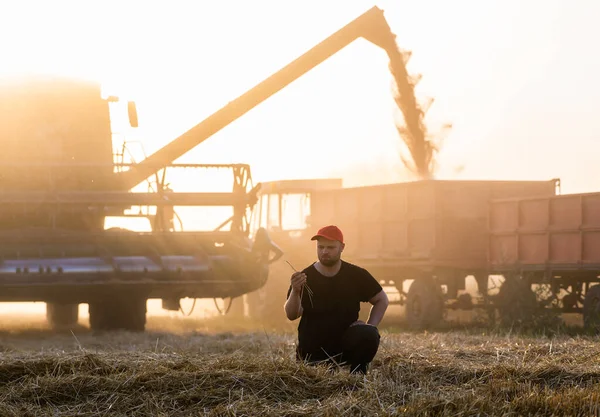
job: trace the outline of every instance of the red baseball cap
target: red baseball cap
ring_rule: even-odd
[[[336,241],[340,241],[343,245],[344,240],[342,231],[335,225],[328,225],[318,230],[317,234],[312,237],[311,240],[317,240],[320,236],[326,239]]]

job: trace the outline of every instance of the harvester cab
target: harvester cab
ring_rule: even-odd
[[[255,235],[258,228],[265,228],[272,240],[283,247],[287,247],[289,242],[301,241],[312,229],[311,220],[311,196],[314,191],[342,188],[342,179],[292,179],[261,183],[261,188],[257,196],[258,201],[251,217],[251,235]],[[290,255],[289,251],[285,252]]]
[[[139,127],[137,107],[136,103],[132,100],[127,100],[127,111],[128,119],[130,127],[135,128]],[[120,97],[112,95],[106,98],[107,103],[120,103],[121,101]]]

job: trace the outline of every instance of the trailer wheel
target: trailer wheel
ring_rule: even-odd
[[[440,286],[430,277],[422,277],[414,280],[410,286],[407,296],[406,307],[406,317],[409,326],[414,329],[426,329],[435,326],[442,320],[444,307],[444,301]]]
[[[79,304],[46,303],[46,317],[49,324],[53,329],[56,329],[75,326],[78,322],[79,314]]]
[[[140,332],[145,330],[147,307],[147,299],[144,297],[122,297],[109,298],[95,301],[89,303],[90,328],[94,331],[104,331],[123,330]]]
[[[586,329],[590,329],[597,333],[600,329],[600,285],[595,285],[590,287],[589,288],[585,295],[583,306],[583,316],[584,326]]]
[[[496,297],[496,304],[500,317],[500,321],[503,326],[507,326],[531,324],[535,321],[535,314],[537,310],[537,305],[536,296],[531,287],[531,285],[519,277],[506,277]]]

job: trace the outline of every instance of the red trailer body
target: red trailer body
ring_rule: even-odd
[[[600,332],[600,285],[591,285],[600,281],[600,193],[582,193],[575,194],[494,200],[490,202],[488,244],[490,272],[503,275],[506,279],[500,289],[498,307],[504,312],[507,320],[528,318],[524,311],[531,311],[531,306],[541,306],[565,313],[581,313],[585,327]],[[544,286],[551,291],[532,293],[532,286]]]
[[[489,261],[492,269],[499,271],[519,269],[555,272],[562,271],[576,273],[587,271],[600,271],[600,193],[585,193],[554,196],[542,196],[534,198],[506,199],[491,202],[489,218]]]
[[[470,271],[487,269],[487,221],[489,201],[493,199],[536,196],[547,198],[556,194],[557,181],[452,181],[432,180],[318,191],[312,192],[311,219],[315,228],[327,224],[336,224],[344,231],[347,244],[344,255],[347,259],[377,270],[378,276],[384,279],[392,279],[400,273],[399,268],[414,268],[430,271],[439,268],[449,268]]]

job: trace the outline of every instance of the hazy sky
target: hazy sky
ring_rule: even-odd
[[[594,155],[600,151],[600,129],[594,115],[600,96],[600,63],[594,52],[600,30],[594,20],[600,10],[600,4],[593,0],[563,1],[428,0],[417,2],[328,1],[325,5],[318,1],[288,2],[262,1],[196,2],[96,2],[3,3],[0,12],[0,37],[11,40],[2,44],[3,71],[52,70],[98,78],[138,100],[141,128],[129,137],[144,140],[146,151],[151,153],[376,3],[383,8],[401,47],[414,51],[408,70],[424,75],[417,91],[418,99],[436,98],[427,118],[431,130],[448,121],[454,125],[440,157],[440,178],[546,179],[562,177],[564,192],[600,190]],[[331,173],[343,175],[349,185],[358,184],[357,169],[370,175],[363,183],[396,181],[401,162],[395,153],[399,140],[393,124],[391,81],[385,52],[361,39],[189,153],[184,159],[205,162],[251,162],[256,180],[325,176]]]

